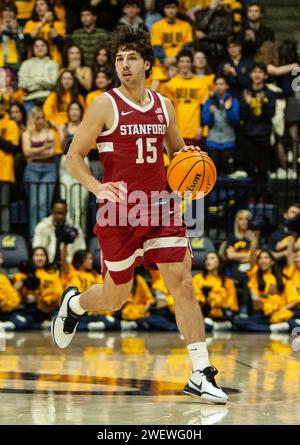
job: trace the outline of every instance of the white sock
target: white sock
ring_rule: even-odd
[[[205,342],[196,342],[198,343],[194,343],[187,346],[192,363],[193,372],[194,371],[198,370],[202,370],[205,368],[209,366],[211,366],[209,360],[207,346]]]
[[[80,304],[80,296],[82,295],[76,295],[72,297],[71,297],[69,301],[69,306],[72,311],[76,314],[79,315],[83,315],[86,311],[82,309],[81,305]]]

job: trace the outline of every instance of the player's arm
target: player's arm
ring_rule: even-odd
[[[126,189],[123,187],[121,182],[114,183],[110,182],[103,184],[93,176],[92,172],[86,164],[84,159],[90,151],[98,135],[102,132],[106,125],[109,113],[108,110],[113,112],[110,100],[105,95],[94,99],[85,113],[83,119],[76,132],[66,157],[66,166],[70,174],[84,187],[95,195],[96,197],[113,201],[118,201],[125,198]]]
[[[178,130],[175,111],[172,102],[168,99],[164,97],[165,102],[169,118],[169,125],[166,134],[164,138],[164,145],[166,149],[170,159],[171,159],[177,154],[182,151],[187,151],[191,150],[200,152],[202,150],[197,146],[186,146],[184,141]]]

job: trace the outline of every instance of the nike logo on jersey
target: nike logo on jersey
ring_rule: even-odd
[[[122,111],[121,114],[123,116],[127,115],[131,113],[133,113],[133,111],[126,112]]]

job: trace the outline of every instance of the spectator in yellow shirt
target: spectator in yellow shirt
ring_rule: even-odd
[[[152,89],[158,91],[160,82],[161,81],[167,80],[166,70],[170,64],[174,63],[179,53],[183,50],[192,50],[193,46],[192,26],[187,22],[177,18],[178,10],[178,0],[165,0],[163,10],[165,17],[154,24],[151,31],[151,42],[154,49],[156,60],[152,75]]]
[[[9,116],[5,111],[3,96],[0,94],[0,167],[0,181],[14,182],[15,180],[13,160],[13,155],[17,152],[19,145],[19,130],[17,125]]]
[[[53,59],[59,64],[61,63],[61,57],[60,52],[63,46],[65,37],[65,23],[56,19],[56,15],[48,0],[36,0],[30,20],[27,21],[24,27],[24,36],[25,42],[29,47],[31,44],[33,39],[40,37],[49,42],[50,49],[50,53]]]
[[[0,327],[7,329],[14,329],[18,327],[26,327],[26,323],[20,322],[18,323],[15,315],[15,311],[19,305],[21,301],[20,295],[16,289],[15,289],[6,275],[0,272]],[[0,271],[3,264],[3,256],[0,250]]]
[[[251,245],[251,268],[248,274],[248,286],[251,296],[255,314],[248,318],[235,320],[238,329],[245,331],[264,332],[274,332],[289,331],[296,324],[294,311],[299,307],[300,299],[300,295],[294,287],[290,280],[286,280],[282,275],[271,252],[266,249],[257,250],[260,233],[255,230]]]
[[[63,290],[62,284],[58,272],[54,270],[50,267],[46,250],[42,247],[37,247],[33,250],[30,262],[29,260],[21,263],[19,268],[21,270],[13,276],[14,286],[21,294],[26,307],[25,315],[28,320],[31,329],[38,329],[45,320],[49,320],[53,312],[58,306],[60,296]]]
[[[145,279],[141,275],[137,274],[134,277],[133,283],[130,295],[128,301],[121,310],[123,320],[137,320],[146,317],[150,315],[149,311],[150,307],[155,301],[150,289]]]
[[[65,287],[70,286],[75,286],[80,293],[83,292],[94,284],[103,284],[102,276],[93,269],[93,258],[91,252],[84,250],[79,250],[75,252],[72,260],[72,264],[68,264],[66,259],[67,255],[66,246],[62,251],[61,257],[62,273],[62,280]],[[81,319],[78,329],[83,331],[92,330],[101,331],[106,329],[109,330],[120,330],[121,326],[120,321],[115,318],[113,311],[98,311],[96,312],[90,312],[84,315]]]
[[[173,103],[176,113],[178,128],[187,145],[197,145],[195,141],[199,141],[202,137],[201,116],[201,105],[203,105],[209,96],[209,89],[206,81],[197,77],[192,71],[192,54],[187,51],[182,51],[178,56],[178,74],[164,86],[164,93]]]
[[[211,94],[214,90],[214,83],[215,75],[212,70],[208,64],[207,58],[205,54],[201,51],[197,51],[194,53],[193,60],[193,66],[195,74],[201,79],[203,79],[207,84],[207,85]]]
[[[213,329],[217,330],[226,329],[232,329],[232,324],[231,322],[233,314],[239,312],[236,289],[233,280],[225,275],[223,266],[220,256],[215,252],[208,252],[205,258],[205,262],[204,271],[197,274],[193,277],[194,288],[196,296],[203,309],[204,316],[206,316],[205,320],[206,328],[209,330]]]
[[[17,17],[21,25],[24,26],[26,22],[30,17],[32,13],[35,1],[36,0],[15,0],[15,3],[17,7],[18,13]]]
[[[64,270],[62,276],[63,282],[65,287],[72,286],[76,286],[81,294],[83,292],[94,284],[103,284],[103,280],[101,274],[97,273],[93,270],[93,258],[91,252],[84,250],[79,250],[74,253],[72,264],[68,265],[66,262],[66,255],[62,255],[61,259],[64,265]]]
[[[60,125],[65,125],[68,121],[68,113],[67,115],[68,108],[71,102],[80,102],[83,107],[85,106],[83,97],[79,94],[78,89],[78,84],[71,70],[63,70],[59,76],[57,82],[55,90],[49,95],[45,101],[43,106],[43,110],[45,114],[46,120],[50,122],[54,127],[58,129]]]
[[[23,43],[23,32],[21,27],[16,18],[17,13],[17,9],[15,5],[10,3],[6,3],[0,7],[0,68],[9,68],[16,73],[18,68],[21,57],[24,50]]]

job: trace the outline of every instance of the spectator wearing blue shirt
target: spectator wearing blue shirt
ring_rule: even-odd
[[[219,175],[227,175],[233,173],[234,161],[234,154],[236,143],[235,131],[234,127],[240,123],[240,108],[239,101],[228,92],[229,86],[224,77],[216,77],[214,82],[215,86],[215,92],[204,104],[202,115],[202,125],[208,125],[209,129],[206,141],[206,148],[210,156],[213,160],[216,166]]]

